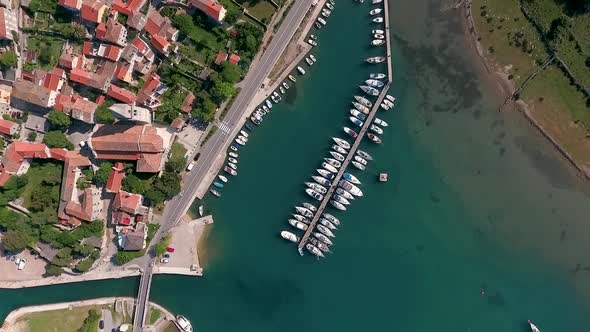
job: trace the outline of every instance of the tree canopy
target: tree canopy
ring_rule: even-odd
[[[114,165],[110,162],[106,161],[107,162],[102,162],[99,167],[99,169],[96,173],[94,178],[97,185],[100,186],[104,186],[106,183],[108,179],[111,169]]]
[[[71,121],[70,117],[66,114],[62,112],[55,110],[51,110],[48,114],[48,121],[50,124],[52,129],[58,130],[65,131],[71,126]]]
[[[1,55],[0,56],[0,66],[7,68],[11,68],[16,66],[17,62],[17,56],[15,52],[11,51],[7,51]]]
[[[53,148],[65,148],[69,150],[73,150],[74,147],[72,143],[68,140],[66,136],[63,132],[54,130],[56,131],[51,131],[46,133],[43,139],[43,141],[48,147]]]

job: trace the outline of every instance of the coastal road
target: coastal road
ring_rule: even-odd
[[[278,30],[273,36],[272,40],[260,59],[249,71],[242,84],[242,89],[223,120],[229,130],[217,130],[200,150],[201,155],[193,170],[185,175],[184,180],[183,192],[166,203],[162,218],[162,225],[155,238],[158,239],[177,223],[180,218],[186,213],[193,201],[199,186],[210,171],[219,155],[224,154],[231,140],[240,131],[242,120],[249,110],[248,106],[256,94],[290,41],[311,6],[311,0],[296,0]]]

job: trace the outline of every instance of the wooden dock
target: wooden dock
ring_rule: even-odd
[[[390,25],[388,9],[388,1],[384,1],[384,17],[386,40],[386,53],[388,77],[387,83],[383,88],[362,126],[358,136],[355,140],[336,175],[313,217],[306,232],[301,239],[298,245],[298,252],[303,255],[303,249],[309,238],[314,230],[326,207],[331,199],[334,192],[338,186],[338,184],[349,165],[353,159],[361,143],[365,137],[379,109],[381,104],[385,97],[392,82],[393,69],[392,68],[390,32]]]

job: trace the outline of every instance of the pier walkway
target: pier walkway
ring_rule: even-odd
[[[153,273],[153,267],[151,265],[142,273],[140,281],[139,289],[137,297],[135,304],[135,310],[133,320],[133,332],[142,332],[145,325],[146,317],[148,312],[149,296],[151,288],[152,279]]]
[[[307,230],[301,239],[298,245],[298,252],[303,255],[303,249],[316,226],[337,187],[339,182],[355,155],[358,148],[365,137],[387,93],[392,82],[393,69],[392,68],[390,32],[390,25],[388,7],[388,1],[384,1],[384,16],[386,40],[386,52],[388,79],[387,83],[383,88],[369,114],[363,124],[357,138],[356,138],[332,183],[320,204],[311,221]]]

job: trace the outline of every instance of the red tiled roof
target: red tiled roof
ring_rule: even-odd
[[[154,91],[160,84],[161,83],[159,75],[152,73],[148,78],[141,90],[149,94],[150,93]]]
[[[180,129],[183,125],[185,121],[182,118],[178,117],[180,118],[175,118],[170,125],[171,128],[176,129]]]
[[[118,60],[120,52],[121,52],[121,48],[118,47],[113,45],[108,45],[105,50],[104,57],[111,60],[116,61]]]
[[[128,63],[124,62],[120,62],[115,72],[115,75],[117,79],[121,80],[125,80],[126,75],[128,74],[130,65]]]
[[[159,35],[153,35],[151,39],[152,44],[160,51],[165,53],[168,52],[168,48],[170,45],[170,43],[163,37]]]
[[[3,187],[8,181],[12,176],[13,175],[4,171],[2,165],[0,165],[0,187]]]
[[[64,109],[64,105],[66,104],[70,104],[72,103],[72,99],[71,96],[64,95],[63,94],[59,94],[56,98],[56,102],[53,108],[59,111],[63,111]]]
[[[135,46],[135,47],[138,51],[143,52],[147,47],[146,43],[138,37],[136,37],[132,42],[133,46]]]
[[[62,6],[68,7],[74,9],[80,9],[79,0],[59,0],[58,3]]]
[[[203,12],[208,16],[218,21],[221,21],[225,15],[225,9],[221,4],[214,0],[192,0],[189,5],[198,9]]]
[[[132,93],[132,92],[114,85],[111,85],[108,90],[107,94],[111,97],[118,100],[128,104],[130,104],[134,103],[136,99],[136,95]]]
[[[101,8],[105,5],[103,3],[99,1],[94,0],[92,1],[84,2],[81,7],[81,15],[82,19],[86,20],[91,22],[98,23],[101,21],[102,17],[99,17],[100,12]]]
[[[107,27],[105,23],[101,22],[96,29],[95,32],[97,38],[101,39],[105,38],[107,31]]]
[[[6,135],[11,135],[14,130],[18,127],[18,124],[14,123],[14,122],[2,119],[0,119],[0,133]]]
[[[228,54],[222,51],[220,51],[216,57],[215,62],[215,64],[219,65],[226,60],[227,60],[228,56]]]
[[[92,43],[89,41],[85,41],[83,44],[83,54],[86,55],[92,55]]]
[[[73,69],[70,73],[70,80],[86,85],[89,81],[91,76],[91,73],[81,69]]]
[[[6,39],[8,36],[6,29],[6,25],[5,8],[0,7],[0,39]]]
[[[65,68],[72,69],[74,66],[74,59],[77,59],[77,56],[73,55],[69,53],[66,53],[62,54],[59,60],[59,65]]]
[[[116,211],[112,213],[112,216],[114,224],[126,226],[130,226],[133,219],[133,215],[127,213],[123,211]]]
[[[65,213],[78,219],[89,222],[92,221],[93,194],[92,189],[89,188],[84,190],[83,196],[81,204],[73,201],[68,201],[65,208]]]
[[[94,118],[95,112],[98,106],[98,104],[79,97],[70,105],[66,105],[64,108],[67,113],[69,113],[72,118],[88,123],[94,123]]]
[[[115,197],[113,204],[113,208],[116,210],[120,210],[128,213],[135,214],[137,213],[141,205],[142,196],[138,194],[133,194],[123,191],[119,191]]]
[[[49,154],[46,145],[42,143],[33,143],[18,141],[16,141],[8,146],[2,160],[2,164],[4,168],[4,171],[11,173],[16,173],[20,167],[22,162],[26,158],[49,158]]]
[[[43,84],[43,86],[51,90],[56,91],[57,91],[61,77],[58,76],[51,73],[48,73],[45,77]]]
[[[129,0],[126,2],[121,1],[123,0],[116,0],[114,1],[112,9],[118,12],[128,15],[138,10],[141,6],[143,2],[143,0]]]
[[[122,185],[122,181],[125,175],[125,168],[123,164],[118,161],[111,169],[105,188],[109,192],[116,193],[120,191]]]
[[[232,64],[237,65],[240,60],[240,57],[236,54],[235,53],[233,54],[229,57],[229,62]]]
[[[164,19],[156,10],[152,11],[151,12],[147,18],[147,20],[146,24],[144,28],[151,36],[157,35],[159,32],[164,21]]]
[[[182,111],[186,113],[190,113],[192,110],[192,106],[194,102],[195,98],[195,96],[190,92],[189,92],[183,101],[181,108]]]
[[[64,161],[66,160],[68,152],[68,150],[61,148],[50,148],[50,153],[52,158],[57,160]]]

